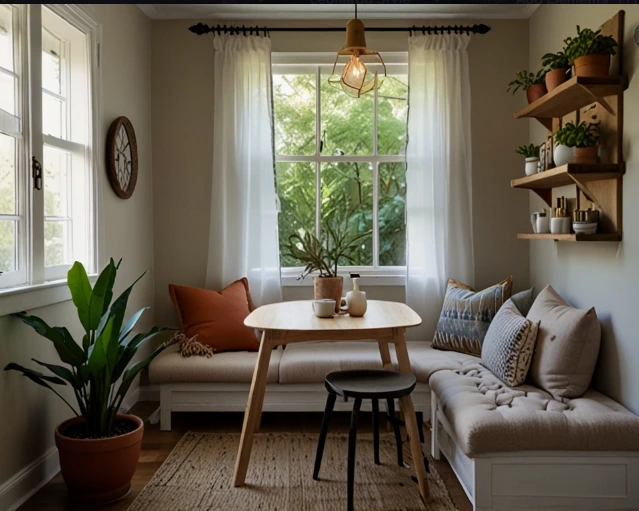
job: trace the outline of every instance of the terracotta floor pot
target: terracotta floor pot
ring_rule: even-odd
[[[599,147],[595,146],[593,147],[588,147],[582,148],[576,147],[574,153],[575,157],[574,159],[576,164],[595,164],[599,163],[598,151]]]
[[[568,77],[567,73],[568,69],[566,68],[561,68],[548,71],[545,77],[545,82],[548,93],[549,92],[566,81],[567,81]]]
[[[335,312],[339,314],[343,287],[343,277],[339,276],[337,277],[313,277],[314,287],[314,299],[332,299],[336,301]]]
[[[134,431],[120,436],[103,439],[75,439],[64,436],[60,433],[70,425],[83,422],[84,418],[76,417],[63,422],[55,429],[55,439],[59,454],[62,475],[69,491],[70,500],[75,504],[88,505],[100,505],[120,499],[129,494],[132,479],[138,463],[144,429],[143,421],[138,416],[118,414],[117,419],[132,421],[137,427]]]
[[[589,77],[605,77],[609,76],[609,72],[611,57],[610,55],[588,55],[577,58],[573,63],[576,76]]]
[[[546,85],[544,84],[536,84],[529,87],[526,91],[527,98],[529,104],[544,96],[547,92]]]

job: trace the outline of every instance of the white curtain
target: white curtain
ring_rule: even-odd
[[[212,194],[208,265],[207,270],[207,287],[217,288],[245,276],[249,279],[251,296],[257,306],[282,300],[277,224],[278,220],[274,172],[272,117],[271,42],[269,37],[234,35],[216,35],[214,39],[214,128]]]
[[[407,156],[407,275],[406,302],[423,318],[423,325],[415,334],[424,341],[433,335],[440,311],[448,278],[453,278],[470,285],[474,285],[471,185],[470,91],[467,47],[470,36],[450,34],[446,35],[417,35],[409,37],[409,110]]]

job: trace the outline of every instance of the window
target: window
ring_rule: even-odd
[[[0,289],[63,279],[74,260],[82,261],[91,273],[97,270],[95,196],[94,176],[96,156],[93,149],[97,131],[94,122],[95,80],[92,75],[97,54],[96,25],[75,6],[1,5],[0,10],[0,272]],[[35,178],[34,167],[39,162],[41,167],[41,179]]]
[[[274,121],[277,190],[280,202],[279,235],[282,268],[300,268],[301,262],[292,257],[286,247],[293,233],[311,232],[320,237],[327,226],[338,228],[352,236],[365,233],[350,254],[351,260],[340,261],[340,266],[349,266],[372,271],[405,266],[406,241],[405,218],[405,152],[408,108],[406,54],[394,54],[387,64],[388,74],[375,92],[358,99],[351,98],[327,81],[333,68],[316,55],[305,57],[319,62],[313,65],[286,62],[287,56],[274,56],[273,75]]]

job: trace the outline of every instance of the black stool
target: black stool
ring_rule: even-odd
[[[330,417],[333,411],[337,395],[354,399],[349,436],[347,474],[347,511],[353,511],[353,497],[357,425],[362,399],[371,399],[373,412],[374,462],[379,465],[379,448],[378,399],[386,399],[389,418],[393,425],[397,447],[398,464],[403,467],[402,444],[401,435],[399,427],[400,423],[394,416],[394,399],[409,395],[416,386],[416,377],[412,374],[381,370],[352,370],[329,373],[325,380],[325,385],[329,393],[322,422],[320,435],[317,448],[313,479],[318,480]]]

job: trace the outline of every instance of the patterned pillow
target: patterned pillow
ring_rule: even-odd
[[[449,278],[447,290],[432,346],[437,349],[457,351],[477,356],[481,355],[482,344],[490,323],[503,303],[510,298],[512,286],[512,275],[505,280],[482,291],[478,291],[455,280]]]
[[[481,354],[482,364],[510,387],[518,386],[524,383],[530,366],[539,328],[539,322],[534,323],[523,316],[517,308],[512,300],[508,300],[497,313],[490,325],[483,344]]]

